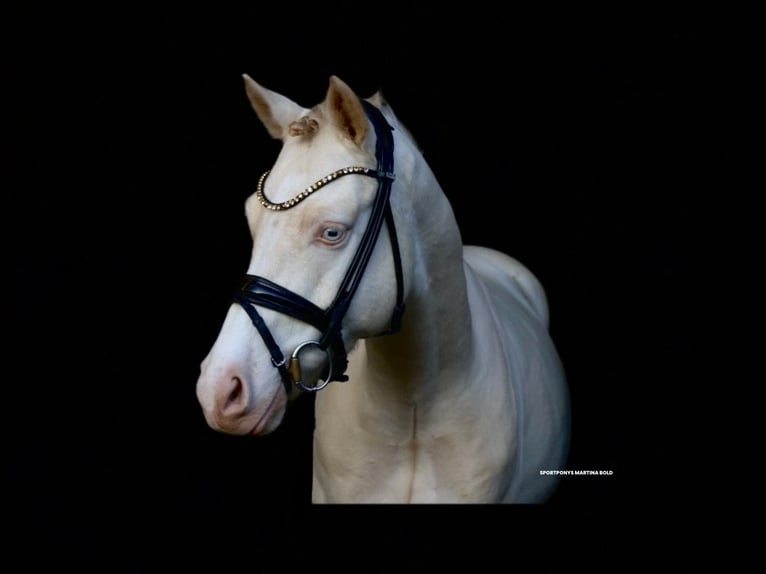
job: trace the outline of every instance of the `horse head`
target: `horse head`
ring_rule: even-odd
[[[361,101],[348,85],[333,75],[323,102],[308,109],[244,76],[247,96],[269,134],[283,143],[273,167],[261,179],[255,192],[245,202],[245,212],[254,247],[239,299],[230,307],[214,345],[202,363],[196,391],[207,422],[213,429],[234,434],[265,434],[278,428],[296,388],[317,388],[332,379],[342,381],[346,354],[360,338],[383,333],[391,326],[392,310],[402,306],[402,260],[406,269],[411,259],[408,241],[392,242],[393,220],[389,205],[380,206],[381,182],[394,176],[381,170],[378,124],[370,121],[370,104]],[[379,94],[370,99],[376,110],[384,105]],[[351,282],[353,299],[341,295]],[[376,233],[370,240],[370,229],[378,218]],[[380,225],[387,212],[391,221]],[[360,257],[367,242],[369,254]]]

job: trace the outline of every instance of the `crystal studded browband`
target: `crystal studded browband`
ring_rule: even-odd
[[[327,184],[345,175],[356,174],[364,175],[372,177],[394,179],[393,174],[366,167],[354,166],[337,170],[313,183],[291,199],[280,203],[273,203],[266,196],[263,189],[264,184],[270,171],[268,169],[259,179],[256,189],[256,195],[261,204],[268,209],[276,211],[284,210],[293,207]]]

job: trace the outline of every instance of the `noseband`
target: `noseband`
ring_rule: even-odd
[[[356,166],[340,169],[324,177],[290,200],[277,204],[270,202],[263,191],[263,185],[269,172],[263,173],[255,193],[263,206],[276,212],[291,208],[322,187],[341,177],[348,175],[362,175],[377,178],[378,187],[370,218],[358,248],[331,305],[324,310],[305,298],[263,277],[248,274],[233,300],[246,311],[269,351],[273,365],[277,368],[289,396],[294,384],[308,391],[318,391],[333,381],[347,381],[348,358],[342,336],[342,323],[370,259],[385,219],[391,241],[397,285],[397,297],[387,334],[399,330],[404,309],[403,294],[403,276],[397,236],[390,204],[391,185],[394,179],[393,139],[392,128],[377,108],[366,101],[362,101],[365,111],[375,130],[377,169]],[[300,344],[293,350],[288,364],[282,351],[257,310],[258,306],[274,310],[314,326],[321,334],[317,340],[309,340]],[[328,360],[324,379],[320,379],[315,386],[303,383],[300,359],[301,350],[314,347],[325,353]]]

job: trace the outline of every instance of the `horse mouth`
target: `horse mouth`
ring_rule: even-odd
[[[267,434],[275,430],[281,421],[284,410],[280,413],[279,402],[280,404],[279,398],[282,393],[282,387],[280,386],[274,394],[269,404],[250,432],[247,434],[254,436],[258,436],[263,434]],[[275,415],[279,414],[278,418],[275,422]],[[270,424],[273,420],[275,424]]]

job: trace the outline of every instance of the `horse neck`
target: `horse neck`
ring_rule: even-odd
[[[365,339],[369,378],[377,392],[384,392],[406,403],[421,402],[437,392],[443,393],[450,380],[460,379],[456,372],[469,363],[471,348],[470,317],[463,264],[463,247],[459,229],[450,205],[430,168],[420,153],[406,136],[397,140],[397,175],[403,184],[393,191],[402,195],[392,200],[398,227],[407,227],[410,231],[410,249],[414,263],[407,278],[408,294],[401,332],[394,335]]]

